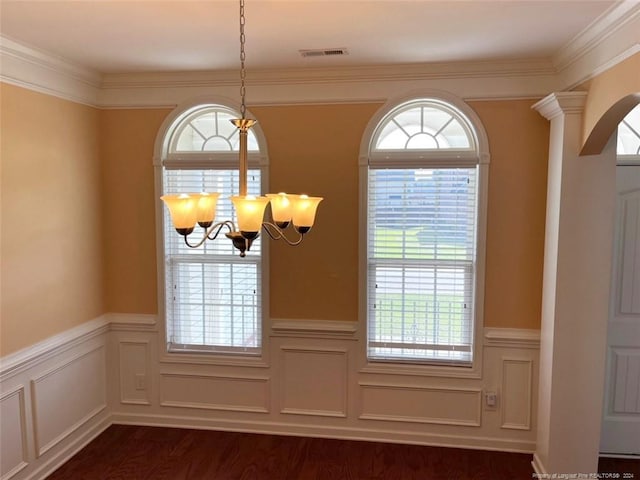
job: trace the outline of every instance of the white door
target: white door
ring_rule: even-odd
[[[617,189],[616,214],[610,312],[608,327],[606,379],[604,399],[604,414],[600,449],[603,454],[640,455],[640,165],[616,166]]]

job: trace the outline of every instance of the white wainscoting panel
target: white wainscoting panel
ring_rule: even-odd
[[[0,359],[0,480],[40,480],[45,478],[111,424],[111,415],[107,405],[107,347],[110,325],[107,316],[101,316],[53,336]]]
[[[533,362],[529,359],[507,358],[502,358],[502,403],[501,407],[502,415],[502,421],[501,428],[506,429],[527,430],[531,430],[532,390],[532,376]]]
[[[270,335],[270,349],[260,365],[232,365],[212,364],[206,355],[178,359],[161,355],[161,362],[152,361],[148,373],[152,384],[158,386],[158,404],[152,399],[150,405],[131,405],[116,401],[110,414],[116,423],[161,425],[295,435],[374,440],[527,452],[535,450],[535,398],[537,394],[537,367],[539,331],[508,329],[489,329],[483,351],[482,373],[475,377],[453,377],[431,374],[412,375],[389,368],[382,371],[365,371],[360,354],[364,351],[353,324],[348,323],[348,329],[329,321],[324,329],[322,321],[288,320],[275,323]],[[112,334],[115,345],[124,340],[149,341],[148,350],[163,352],[157,333],[132,323],[123,331],[121,323]],[[497,408],[483,408],[484,391],[495,391],[500,395]],[[132,372],[123,367],[117,371],[130,376]]]
[[[100,346],[74,356],[44,373],[32,379],[31,384],[36,452],[37,457],[41,456],[106,408],[106,362],[104,345]]]
[[[613,413],[618,414],[640,414],[640,349],[636,348],[613,348],[612,351],[614,358],[613,364],[615,367],[615,380],[613,384]]]
[[[412,375],[362,370],[361,348],[352,323],[344,328],[333,321],[323,329],[322,321],[288,321],[278,323],[271,335],[270,352],[259,365],[219,365],[192,355],[187,360],[164,356],[157,329],[163,328],[145,316],[128,315],[104,316],[32,347],[33,351],[22,351],[0,363],[0,406],[2,415],[1,480],[40,480],[49,474],[113,422],[369,440],[529,452],[535,449],[535,401],[537,393],[538,332],[490,329],[484,349],[482,377],[450,378],[440,375]],[[500,401],[495,409],[482,409],[482,391],[498,391]]]
[[[280,393],[281,413],[288,414],[339,417],[347,417],[347,403],[348,353],[346,349],[335,349],[288,346],[281,348],[281,389]]]
[[[360,419],[379,420],[384,420],[392,422],[406,422],[479,427],[481,423],[481,389],[474,388],[430,387],[411,385],[372,383],[360,382],[362,403]]]
[[[150,386],[149,369],[150,371],[149,358],[149,340],[121,340],[118,342],[119,350],[119,368],[120,402],[124,404],[146,405],[150,404],[149,394]]]
[[[2,394],[0,398],[0,445],[2,445],[2,450],[0,458],[0,479],[7,480],[14,476],[28,465],[27,445],[26,432],[25,393],[24,386],[20,385],[19,387]]]
[[[196,409],[259,413],[268,413],[270,409],[269,382],[269,377],[226,374],[203,374],[171,372],[162,372],[160,378],[161,406]]]

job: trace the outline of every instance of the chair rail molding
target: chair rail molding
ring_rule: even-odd
[[[500,328],[485,327],[484,332],[485,342],[484,347],[525,348],[532,348],[537,349],[540,345],[540,330],[528,329]]]

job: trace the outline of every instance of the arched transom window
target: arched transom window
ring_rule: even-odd
[[[474,327],[476,323],[477,263],[479,191],[480,187],[480,158],[476,133],[469,119],[457,107],[438,99],[425,98],[409,101],[392,108],[378,123],[371,136],[366,168],[367,202],[367,272],[367,355],[369,360],[414,362],[471,364],[474,352]]]
[[[626,116],[618,126],[617,149],[617,154],[627,156],[640,156],[640,105],[638,105]]]
[[[211,351],[217,353],[260,353],[262,314],[262,247],[260,239],[256,240],[244,259],[239,258],[230,241],[221,234],[217,240],[208,242],[196,249],[188,248],[172,226],[167,209],[163,209],[164,221],[163,235],[165,280],[164,284],[168,349],[174,351]],[[193,192],[220,192],[215,220],[235,219],[230,196],[238,193],[238,159],[239,139],[237,130],[229,121],[241,115],[227,106],[210,104],[193,107],[178,115],[166,132],[162,162],[162,194]],[[261,195],[264,161],[258,139],[254,132],[250,130],[248,140],[249,153],[248,194]],[[196,226],[195,237],[203,234]]]
[[[171,153],[186,152],[226,152],[239,150],[239,137],[238,130],[230,121],[240,116],[232,110],[219,106],[208,106],[194,111],[184,118],[172,134],[170,149]],[[251,129],[248,133],[248,151],[259,151],[257,140],[254,133]]]
[[[374,140],[374,151],[387,150],[438,150],[442,149],[461,150],[470,150],[475,148],[472,133],[467,124],[458,112],[445,103],[432,100],[431,101],[413,102],[401,107],[390,117],[380,124]]]

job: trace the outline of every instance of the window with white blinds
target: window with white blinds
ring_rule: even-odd
[[[422,100],[403,105],[385,117],[374,134],[369,158],[367,212],[367,273],[368,357],[373,360],[469,364],[473,359],[476,248],[478,224],[478,158],[470,124],[461,113],[441,102]],[[460,155],[451,155],[450,151],[458,151]]]
[[[259,354],[261,349],[262,300],[262,266],[260,237],[255,241],[245,257],[241,258],[222,231],[217,240],[205,242],[200,248],[189,248],[173,227],[167,209],[164,209],[164,246],[165,302],[168,348],[174,351],[212,351],[218,353],[234,353]],[[171,133],[169,153],[163,163],[163,194],[206,191],[220,193],[215,221],[230,219],[236,222],[230,196],[238,193],[237,154],[228,154],[238,150],[237,131],[228,120],[239,115],[225,107],[207,106],[196,110],[175,126]],[[248,194],[261,194],[261,172],[259,168],[250,168],[248,172]],[[197,224],[192,236],[195,242],[201,238],[203,230]],[[250,152],[259,149],[254,135],[250,139]]]

